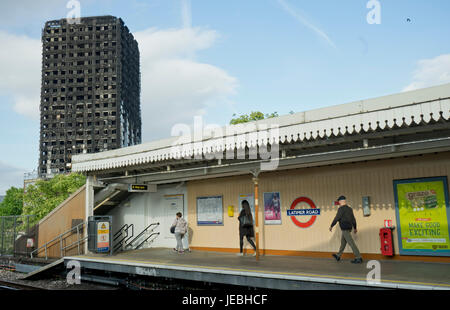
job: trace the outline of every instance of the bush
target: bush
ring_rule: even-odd
[[[0,216],[7,216],[18,215],[22,214],[23,202],[23,189],[21,188],[11,187],[11,188],[7,190],[6,195],[3,200],[0,204]]]
[[[87,178],[81,174],[73,173],[68,175],[57,175],[51,179],[47,180],[39,180],[34,184],[27,186],[23,201],[24,201],[23,214],[32,215],[36,215],[33,222],[37,222],[43,218],[72,194],[85,184]]]

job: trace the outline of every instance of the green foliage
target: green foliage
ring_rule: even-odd
[[[38,221],[44,217],[73,193],[86,183],[86,178],[81,174],[74,173],[67,175],[57,175],[49,180],[39,180],[34,184],[27,186],[24,196],[24,203],[23,214],[32,215],[36,215],[34,222]]]
[[[0,204],[0,216],[5,216],[18,215],[22,214],[23,200],[23,189],[21,188],[11,187],[11,188],[7,190],[6,195],[3,200]]]
[[[231,126],[232,125],[254,121],[261,120],[266,118],[270,118],[277,117],[279,116],[277,112],[274,112],[270,114],[265,114],[265,116],[262,112],[256,111],[254,111],[249,114],[245,114],[238,117],[234,118],[230,121]],[[233,117],[237,116],[233,113]]]

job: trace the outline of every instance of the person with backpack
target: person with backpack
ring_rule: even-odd
[[[243,249],[244,235],[252,247],[254,248],[255,252],[253,256],[256,256],[256,246],[251,238],[255,237],[254,236],[253,219],[251,211],[250,206],[247,200],[242,200],[242,209],[238,217],[239,223],[240,248],[240,253],[238,253],[238,256],[243,256]]]
[[[350,262],[353,263],[362,263],[362,259],[358,248],[353,239],[351,233],[353,227],[356,234],[357,230],[356,220],[354,216],[353,210],[346,203],[346,196],[341,196],[337,199],[340,206],[337,213],[329,229],[331,233],[333,227],[338,221],[342,232],[341,245],[338,253],[331,255],[339,262],[347,243],[350,245],[355,256],[355,259]]]
[[[175,251],[179,253],[179,254],[183,254],[184,252],[183,243],[182,245],[182,240],[187,231],[187,224],[186,219],[182,218],[182,214],[183,213],[179,212],[176,214],[176,218],[171,227],[171,232],[173,229],[177,243],[176,248],[172,249]]]

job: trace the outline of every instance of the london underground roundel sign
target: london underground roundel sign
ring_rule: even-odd
[[[312,200],[306,197],[299,197],[293,201],[289,210],[287,210],[287,215],[290,216],[294,224],[302,228],[307,228],[311,226],[315,221],[318,215],[320,215],[320,209],[318,209]],[[298,203],[307,203],[310,207],[310,209],[295,209]],[[307,222],[302,222],[297,219],[297,216],[312,216]]]

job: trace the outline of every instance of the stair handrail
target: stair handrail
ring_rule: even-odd
[[[154,232],[156,233],[151,233],[148,237],[137,246],[134,249],[136,250],[140,248],[145,242],[147,242],[148,239],[154,235],[160,235],[160,232]],[[153,238],[152,242],[154,240]]]
[[[128,225],[127,229],[127,233],[128,235],[128,230],[131,226],[132,230],[130,237],[129,237],[123,241],[125,242],[123,243],[127,244],[127,241],[133,237],[134,235],[134,225],[133,223],[129,225]]]
[[[129,225],[126,223],[114,234],[113,239],[113,243],[120,237],[122,237],[122,239],[115,244],[113,244],[113,252],[117,251],[121,246],[121,245],[123,242],[128,236],[128,229]],[[125,237],[124,234],[123,234],[125,231]]]
[[[123,225],[113,236],[113,241],[114,241],[121,235],[122,231],[123,230],[127,230],[128,226],[127,222],[126,224]]]
[[[126,248],[127,247],[133,244],[133,242],[134,242],[140,238],[151,226],[155,225],[157,226],[161,224],[158,222],[154,223],[153,223],[149,225],[140,233],[131,241],[126,244]]]
[[[120,250],[128,240],[134,236],[134,224],[124,224],[115,235],[114,241],[118,238],[122,236],[122,239],[116,243],[113,247],[113,252],[116,252]],[[132,229],[131,234],[130,236],[128,232],[130,228]],[[125,236],[123,236],[123,232],[125,232]]]
[[[60,245],[61,257],[63,257],[63,250],[68,247],[63,247],[62,244],[63,236],[75,230],[77,230],[77,234],[78,238],[77,242],[73,244],[78,243],[78,248],[81,241],[84,241],[85,238],[80,239],[79,237],[79,233],[80,227],[87,224],[86,220],[85,222],[80,223],[72,228],[62,233],[53,239],[45,243],[45,244],[38,248],[34,250],[30,253],[31,258],[33,258],[33,253],[39,253],[40,250],[44,248],[45,250],[45,258],[47,261],[48,257],[47,248],[49,244],[59,239],[60,241]],[[80,249],[77,250],[80,252]]]
[[[80,241],[83,241],[88,239],[87,235],[86,237],[80,238],[82,239],[76,239],[78,240],[74,242],[69,245],[64,246],[64,247],[61,249],[65,251],[66,249],[71,247],[75,245],[76,243],[79,246]],[[78,250],[78,253],[80,253],[80,250]]]
[[[128,230],[124,230],[115,238],[120,237],[122,237],[122,239],[121,239],[113,245],[113,252],[117,252],[123,245],[124,240],[128,237]],[[125,232],[125,235],[122,233]],[[125,226],[128,227],[128,226],[129,225]]]

